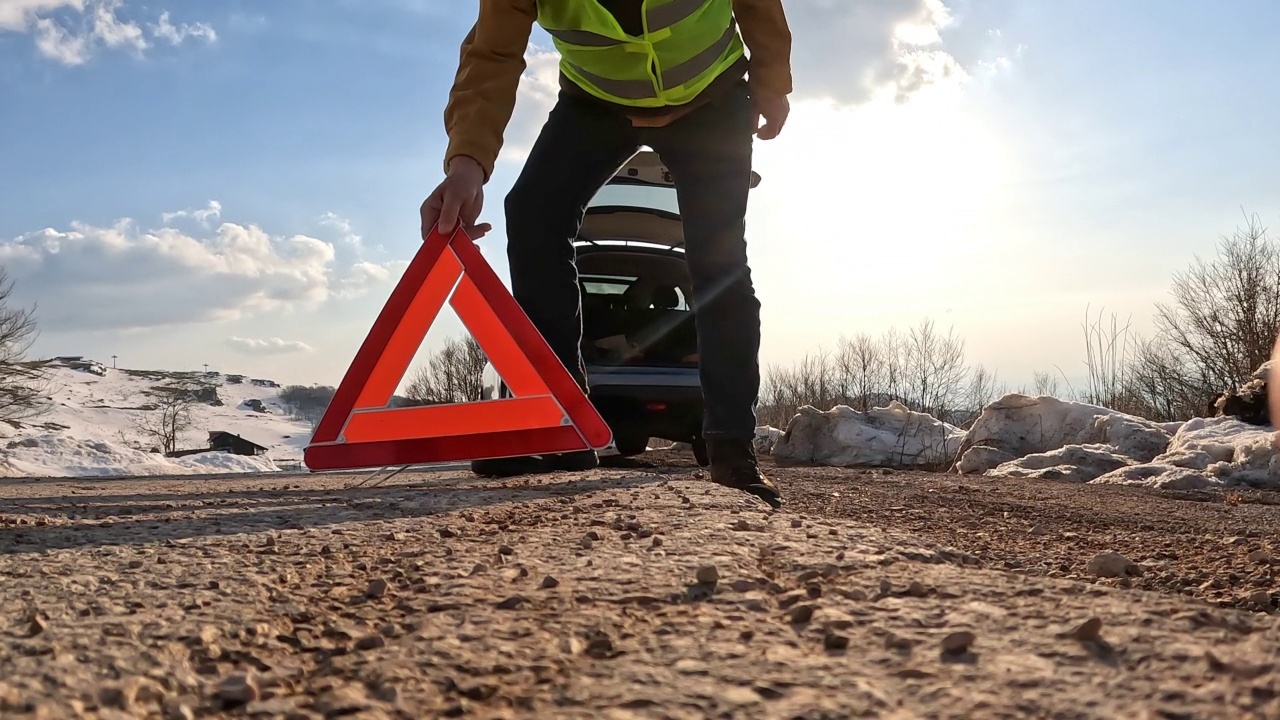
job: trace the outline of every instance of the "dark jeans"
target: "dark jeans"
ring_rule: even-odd
[[[590,99],[561,94],[505,203],[511,280],[515,298],[568,369],[581,377],[584,373],[580,350],[582,330],[581,299],[573,246],[589,200],[642,145],[655,149],[673,176],[683,220],[687,262],[691,274],[701,382],[705,404],[704,437],[752,438],[756,420],[754,410],[759,388],[760,303],[754,291],[746,253],[745,221],[752,160],[753,114],[746,80],[664,128],[635,128],[625,116]]]

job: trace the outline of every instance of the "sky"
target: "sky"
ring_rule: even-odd
[[[1081,321],[1100,308],[1147,330],[1154,302],[1166,300],[1172,276],[1254,214],[1269,227],[1280,217],[1280,146],[1273,127],[1280,114],[1280,44],[1258,40],[1256,30],[1280,23],[1280,4],[1264,0],[1211,3],[1169,0],[784,0],[794,38],[792,116],[780,138],[756,142],[755,165],[762,178],[747,215],[750,257],[763,308],[763,363],[785,364],[844,335],[908,328],[927,318],[965,338],[968,358],[1016,387],[1039,369],[1077,373],[1085,356]],[[428,0],[177,3],[124,0],[0,0],[0,264],[14,283],[14,303],[35,307],[41,330],[32,355],[85,355],[123,367],[225,370],[299,383],[337,384],[407,262],[420,245],[418,207],[442,177],[443,116],[461,41],[474,21],[477,4]],[[544,32],[535,30],[504,152],[486,191],[484,219],[496,227],[479,247],[506,278],[502,200],[555,97],[556,57]],[[462,327],[447,317],[427,338],[427,350]]]

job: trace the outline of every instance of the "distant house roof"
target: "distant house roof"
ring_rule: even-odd
[[[220,439],[232,439],[240,441],[262,450],[269,450],[266,447],[248,440],[238,435],[225,431],[210,431],[208,440],[211,444]]]

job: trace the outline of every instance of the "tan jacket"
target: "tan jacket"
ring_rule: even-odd
[[[484,168],[486,179],[491,175],[503,142],[503,136],[514,109],[517,87],[526,68],[524,56],[537,16],[537,0],[479,0],[479,17],[461,46],[459,66],[445,112],[445,126],[449,141],[445,157],[445,168],[453,157],[462,155],[472,157]],[[792,92],[790,59],[791,36],[781,0],[733,0],[734,11],[742,37],[750,55],[749,68],[751,86],[765,91],[785,95]],[[661,124],[651,113],[643,113],[645,124]],[[672,108],[669,118],[675,116],[687,108]]]

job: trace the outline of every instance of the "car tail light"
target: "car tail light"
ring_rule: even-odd
[[[646,405],[646,409],[650,411],[662,411],[667,409],[667,404],[659,402],[653,402]]]

